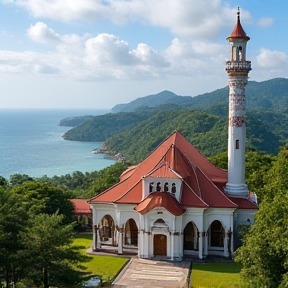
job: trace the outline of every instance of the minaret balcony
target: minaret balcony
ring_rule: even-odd
[[[226,71],[229,72],[249,72],[251,69],[251,61],[226,61]]]

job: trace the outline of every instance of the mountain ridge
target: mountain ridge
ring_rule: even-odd
[[[194,96],[181,96],[169,91],[165,90],[156,94],[154,94],[138,98],[126,104],[118,104],[111,109],[112,113],[125,112],[130,112],[140,107],[154,107],[161,104],[175,104],[181,107],[187,107],[200,108],[202,109],[212,104],[222,103],[224,102],[228,103],[229,87],[225,85],[225,87],[206,93]],[[259,82],[255,81],[248,81],[246,88],[246,105],[247,109],[258,108],[266,108],[268,109],[276,106],[276,108],[283,112],[287,112],[288,109],[283,106],[288,105],[288,79],[284,78],[275,78]],[[287,98],[283,103],[283,97],[287,96]],[[271,99],[271,97],[276,97],[276,99]],[[258,95],[260,90],[262,93]],[[258,98],[262,96],[262,100]]]

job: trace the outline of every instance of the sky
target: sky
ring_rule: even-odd
[[[252,60],[252,70],[249,74],[249,81],[263,81],[278,77],[288,77],[288,0],[261,1],[256,0],[111,0],[0,0],[0,108],[82,108],[109,109],[120,103],[127,103],[137,98],[167,90],[183,96],[194,96],[224,87],[229,83],[224,64],[230,57],[229,44],[226,39],[231,33],[236,23],[238,5],[241,12],[241,23],[247,35],[251,38],[247,46],[247,60]]]

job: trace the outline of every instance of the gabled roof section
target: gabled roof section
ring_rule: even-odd
[[[92,207],[88,204],[88,200],[90,199],[70,199],[70,201],[72,204],[74,209],[74,213],[75,215],[80,214],[90,214],[92,213],[91,208]]]
[[[133,166],[131,166],[123,172],[120,176],[120,181],[122,181],[129,177],[134,172],[137,167],[137,165]]]
[[[196,167],[195,172],[196,173],[200,189],[200,195],[199,195],[203,201],[209,205],[209,207],[226,208],[237,208],[237,205],[234,203],[221,191],[219,189],[199,168],[200,167]]]
[[[142,200],[142,181],[143,177],[150,177],[178,178],[183,180],[181,195],[180,204],[189,207],[238,207],[215,185],[219,182],[223,183],[227,182],[227,171],[217,167],[204,156],[192,145],[188,142],[180,132],[175,131],[142,162],[138,165],[125,173],[125,177],[121,177],[120,182],[90,200],[89,203],[114,203],[139,204]]]
[[[186,210],[171,194],[166,192],[156,192],[152,193],[135,207],[135,210],[143,215],[147,213],[153,209],[159,207],[164,208],[172,214],[176,216],[179,216],[183,214]]]
[[[253,203],[253,202],[246,198],[234,196],[229,196],[230,200],[237,204],[239,210],[240,209],[250,209],[257,210],[259,209],[257,205],[258,204]]]
[[[144,176],[145,178],[147,177],[164,178],[174,178],[178,179],[182,177],[181,176],[171,169],[165,161],[162,165],[151,171],[151,172]]]
[[[231,34],[226,38],[227,40],[237,38],[242,38],[248,41],[251,38],[249,37],[248,37],[243,28],[240,21],[240,10],[238,6],[237,18],[237,22]]]

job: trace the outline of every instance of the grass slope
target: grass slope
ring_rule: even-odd
[[[192,277],[191,275],[192,283],[191,287],[196,288],[233,288],[239,287],[240,283],[240,278],[239,274],[241,267],[238,263],[218,263],[214,262],[212,263],[194,263],[192,267]]]
[[[87,269],[87,273],[91,273],[91,276],[99,276],[102,280],[102,282],[109,282],[114,279],[114,278],[129,259],[127,258],[107,256],[90,255],[92,259],[88,262],[82,264]],[[75,239],[73,244],[79,246],[85,250],[91,246],[92,240],[92,234],[78,234]]]

